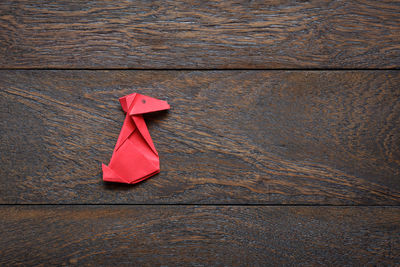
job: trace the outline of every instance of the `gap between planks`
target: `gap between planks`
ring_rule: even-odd
[[[0,66],[0,71],[32,71],[36,70],[43,71],[58,71],[56,70],[65,71],[394,71],[399,71],[400,67],[392,68],[270,68],[272,69],[266,68],[258,69],[252,68],[226,68],[222,69],[216,68],[1,68]]]
[[[171,203],[167,204],[163,203],[148,203],[150,204],[142,203],[131,204],[127,203],[24,203],[1,203],[0,206],[62,206],[190,206],[200,206],[219,207],[223,206],[250,207],[400,207],[400,205],[368,205],[362,204],[358,205],[336,204],[234,204],[226,204],[222,203],[212,204],[199,204],[187,203],[189,204],[181,203]]]

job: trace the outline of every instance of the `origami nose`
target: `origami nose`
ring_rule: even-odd
[[[137,115],[146,113],[159,111],[168,109],[171,107],[170,106],[166,101],[160,100],[150,97],[138,94],[136,94],[136,95],[133,106],[128,114],[133,115]]]

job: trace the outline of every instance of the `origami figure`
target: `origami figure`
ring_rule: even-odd
[[[119,99],[126,116],[119,136],[110,161],[109,165],[102,164],[103,176],[104,181],[124,183],[134,184],[146,179],[160,172],[159,157],[151,138],[142,114],[157,111],[166,110],[170,108],[169,104],[165,101],[160,100],[135,93],[133,93]]]

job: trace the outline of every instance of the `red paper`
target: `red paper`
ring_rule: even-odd
[[[139,94],[134,93],[119,99],[123,110],[127,113],[109,165],[102,164],[103,176],[103,181],[133,184],[146,179],[160,172],[159,157],[151,138],[144,120],[142,114],[157,111],[166,110],[170,108],[169,104],[165,101],[160,100]]]

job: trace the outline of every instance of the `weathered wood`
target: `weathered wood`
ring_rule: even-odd
[[[400,91],[400,72],[395,71],[193,71],[0,71],[0,124],[1,130],[0,203],[197,203],[344,204],[392,205],[400,203]],[[124,117],[117,98],[133,92],[138,92],[169,101],[172,107],[171,111],[146,117],[150,132],[160,155],[162,173],[136,186],[106,183],[101,180],[101,162],[108,163],[118,136]]]
[[[330,265],[341,266],[394,265],[400,261],[400,208],[366,207],[209,207],[183,206],[62,206],[12,207],[2,206],[0,210],[0,264],[6,266],[22,264],[27,265],[49,264],[58,266],[64,264],[115,266],[129,265],[164,266],[188,265],[217,266],[241,266],[248,265],[257,266],[274,265]]]
[[[369,68],[400,68],[400,3],[396,2],[363,0],[359,1],[291,1],[215,1],[211,2],[193,1],[63,1],[19,0],[0,2],[0,68],[193,68]]]

